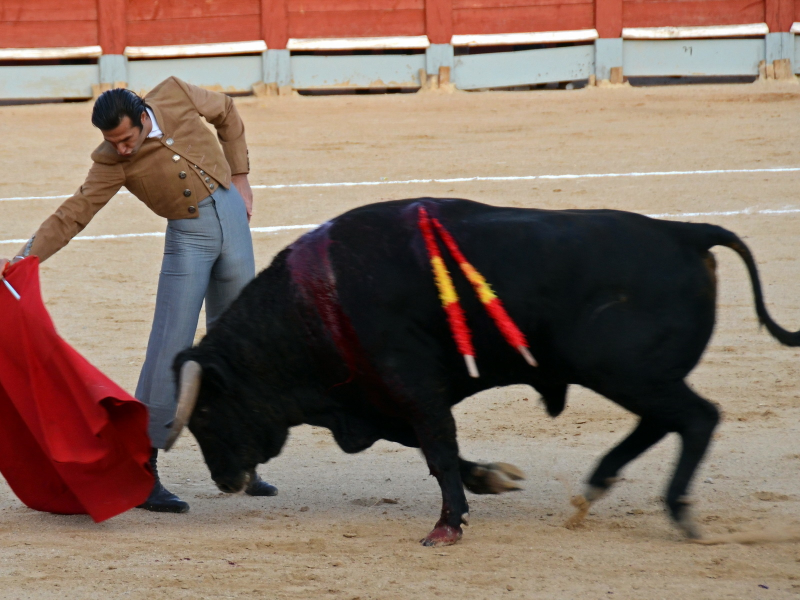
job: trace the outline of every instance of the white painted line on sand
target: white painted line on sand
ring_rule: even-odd
[[[787,207],[782,209],[762,209],[758,210],[753,208],[747,208],[742,210],[730,211],[723,211],[675,213],[647,214],[646,216],[653,218],[681,218],[707,216],[730,216],[753,215],[772,215],[793,214],[800,213],[800,208]]]
[[[319,226],[318,224],[308,224],[304,225],[273,226],[251,228],[251,232],[256,233],[272,233],[280,231],[288,230],[309,229],[313,229]]]
[[[776,167],[774,168],[739,169],[696,170],[692,171],[666,171],[644,172],[577,174],[515,176],[477,176],[473,177],[390,180],[351,182],[330,182],[263,185],[264,184],[251,185],[252,189],[291,189],[399,185],[437,183],[497,182],[516,181],[553,180],[588,179],[611,178],[702,175],[721,174],[789,173],[794,172],[800,172],[800,167]],[[61,199],[69,198],[71,195],[52,195],[50,196],[37,196],[0,198],[0,202],[5,201],[15,201]],[[121,191],[117,194],[130,194],[130,191]]]
[[[550,175],[508,176],[483,176],[450,178],[428,179],[391,180],[357,182],[315,183],[265,185],[253,185],[252,189],[278,189],[297,188],[373,186],[430,183],[457,183],[491,181],[517,181],[550,180],[585,179],[635,177],[723,174],[752,173],[762,173],[773,172],[777,173],[790,172],[800,172],[800,167],[778,167],[774,168],[712,170],[640,172],[618,173],[572,174]]]
[[[55,195],[51,196],[40,196],[18,197],[12,197],[0,198],[0,201],[15,201],[38,200],[61,199],[65,199],[71,197],[71,195]],[[128,193],[130,192],[117,192],[119,193]]]
[[[147,232],[145,233],[111,234],[88,236],[77,236],[71,241],[90,241],[149,237],[165,237],[165,232]],[[317,228],[317,224],[302,225],[272,226],[251,228],[251,232],[256,233],[273,233],[286,230],[309,229]],[[0,240],[0,244],[7,244],[16,243],[21,244],[26,243],[29,239],[11,239],[7,240]]]
[[[773,215],[795,214],[800,213],[800,208],[794,207],[787,207],[779,209],[762,209],[748,208],[740,210],[728,211],[693,212],[648,214],[643,215],[653,218],[681,218],[714,216]],[[76,236],[72,241],[89,241],[148,237],[165,237],[165,232],[149,232],[147,233],[113,234],[90,236]],[[270,226],[250,228],[252,233],[273,233],[290,230],[306,230],[316,228],[319,224],[305,224],[303,225]],[[9,239],[0,240],[0,244],[23,244],[29,239]]]

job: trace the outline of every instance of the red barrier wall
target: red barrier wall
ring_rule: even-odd
[[[621,36],[622,27],[701,26],[767,22],[772,32],[788,31],[794,21],[800,21],[800,0],[67,0],[0,0],[0,47],[47,47],[101,45],[105,54],[120,54],[126,45],[140,46],[263,40],[273,49],[285,48],[288,38],[414,36],[427,34],[432,43],[449,43],[452,34],[484,34],[568,30],[596,28],[602,38],[613,38]]]
[[[98,23],[97,0],[71,0],[67,2],[56,0],[0,0],[0,46],[26,48],[35,47],[86,46],[98,44]]]
[[[290,38],[315,38],[405,36],[426,35],[425,0],[286,0],[288,19],[288,32]]]
[[[128,0],[126,17],[127,27],[127,45],[139,46],[167,45],[248,41],[261,39],[261,0],[229,0],[210,2],[203,0]]]
[[[594,0],[453,0],[453,29],[455,34],[489,34],[546,31],[593,29],[595,24]]]
[[[694,0],[686,1],[664,0],[655,1],[649,0],[623,0],[623,27],[695,26],[729,25],[755,23],[765,22],[765,0]]]

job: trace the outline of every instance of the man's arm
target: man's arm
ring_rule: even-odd
[[[76,235],[83,230],[96,213],[117,193],[124,183],[124,174],[121,165],[107,165],[94,162],[90,170],[85,182],[73,196],[68,199],[42,224],[34,235],[28,249],[31,256],[37,256],[42,262],[66,245]],[[22,256],[28,246],[27,242],[16,256]],[[0,269],[4,268],[7,259],[0,259]]]
[[[200,114],[216,128],[217,134],[225,156],[233,175],[249,174],[249,162],[243,122],[240,117],[232,99],[227,95],[217,92],[208,91],[175,78],[177,82]]]
[[[244,200],[249,221],[252,214],[253,194],[248,180],[249,168],[249,159],[244,130],[244,125],[232,99],[225,94],[209,91],[182,81],[176,78],[175,81],[179,84],[199,113],[216,128],[217,134],[226,159],[231,169],[233,184],[242,196]]]

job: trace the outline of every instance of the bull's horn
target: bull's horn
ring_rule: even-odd
[[[180,435],[183,429],[190,419],[198,398],[202,374],[202,368],[200,364],[194,361],[189,360],[182,365],[180,373],[179,386],[179,395],[176,415],[173,421],[170,433],[167,439],[165,447],[165,451],[169,451]]]

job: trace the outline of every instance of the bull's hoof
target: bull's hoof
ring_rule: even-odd
[[[606,487],[602,487],[589,484],[584,488],[584,493],[572,497],[570,501],[571,505],[578,509],[576,513],[565,522],[566,529],[574,529],[580,525],[588,514],[591,507],[594,502],[601,498],[607,493],[611,486],[619,480],[618,478],[607,478],[605,481]]]
[[[515,481],[524,480],[525,478],[524,472],[516,466],[509,463],[499,462],[495,463],[490,463],[487,468],[494,470],[498,470],[510,479]]]
[[[463,482],[466,488],[474,494],[498,494],[523,489],[512,481],[524,480],[524,474],[519,468],[507,463],[491,463],[486,465],[480,464],[473,467]]]
[[[431,547],[452,545],[459,541],[463,534],[461,527],[455,527],[447,525],[437,525],[421,542],[422,545]]]
[[[571,530],[577,528],[583,521],[587,515],[592,503],[582,494],[573,497],[570,501],[571,505],[578,509],[571,517],[565,522],[565,527]]]
[[[688,522],[684,522],[678,523],[678,526],[683,532],[688,539],[694,541],[702,539],[702,536],[700,532],[695,523],[690,520]]]
[[[672,516],[677,526],[685,535],[689,540],[700,540],[702,536],[692,517],[692,512],[690,508],[690,501],[684,498],[679,500],[674,508],[671,507]]]
[[[498,494],[513,491],[518,491],[522,489],[520,486],[503,477],[498,470],[490,470],[485,475],[485,484],[489,494]]]

